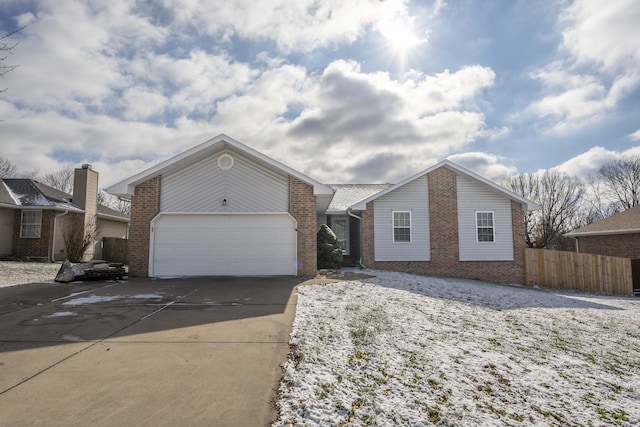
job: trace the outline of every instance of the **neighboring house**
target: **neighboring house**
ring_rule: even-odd
[[[99,235],[94,246],[90,248],[85,255],[85,259],[97,259],[101,257],[101,237],[127,237],[129,217],[108,207],[97,204],[98,174],[88,165],[84,165],[74,171],[74,194],[71,195],[30,179],[8,178],[1,179],[0,192],[0,257],[7,259],[54,261],[66,259],[63,231],[66,221],[74,215],[83,217],[85,226],[91,226],[95,223],[99,231]]]
[[[314,275],[316,271],[316,233],[320,224],[325,222],[332,227],[343,247],[347,264],[362,262],[366,267],[487,280],[503,283],[524,283],[524,244],[525,210],[540,208],[517,195],[449,161],[444,161],[397,184],[353,185],[325,185],[294,170],[225,135],[220,135],[108,188],[109,193],[132,199],[132,212],[129,243],[130,259],[129,272],[133,276],[264,275]]]
[[[565,235],[576,239],[576,251],[582,253],[586,253],[635,259],[640,258],[640,205],[611,216],[602,220],[578,229]]]

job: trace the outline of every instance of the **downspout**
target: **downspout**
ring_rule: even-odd
[[[348,207],[346,213],[350,216],[355,218],[359,220],[360,231],[359,236],[360,234],[360,249],[361,255],[359,261],[358,259],[358,264],[364,269],[366,269],[366,267],[362,262],[362,254],[363,250],[362,237],[362,218],[352,213],[352,208]]]
[[[55,243],[57,230],[57,222],[58,218],[67,215],[69,212],[69,210],[65,210],[63,213],[55,215],[54,218],[53,232],[52,241],[52,248],[51,261],[55,263]]]

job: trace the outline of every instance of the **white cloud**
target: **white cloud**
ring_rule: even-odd
[[[347,2],[340,0],[329,0],[321,2],[313,0],[303,0],[292,2],[288,0],[237,0],[224,2],[168,0],[164,4],[172,11],[177,25],[193,27],[212,35],[229,39],[234,35],[253,40],[273,40],[282,51],[310,51],[314,49],[339,43],[352,43],[365,32],[366,27],[383,18],[382,10],[390,6],[394,9],[401,10],[406,7],[406,0],[388,0],[384,2],[369,0],[356,0]]]
[[[145,120],[162,113],[165,108],[169,105],[169,100],[160,93],[151,89],[137,86],[125,90],[122,96],[122,100],[125,106],[123,117],[128,120]]]
[[[506,164],[507,159],[497,155],[483,152],[469,152],[448,156],[448,159],[488,179],[498,182],[502,179],[517,173],[517,168],[513,166]]]
[[[572,55],[579,65],[588,65],[597,64],[607,72],[620,72],[625,73],[633,64],[628,64],[629,60],[635,60],[637,67],[640,60],[640,45],[637,41],[640,36],[640,4],[634,0],[621,0],[605,2],[598,0],[578,0],[566,9],[562,20],[568,24],[567,28],[563,33],[563,45]]]
[[[640,129],[628,135],[628,138],[635,141],[640,141]]]
[[[594,123],[601,120],[615,109],[621,101],[640,85],[640,46],[637,42],[640,37],[640,3],[634,0],[625,0],[606,2],[595,0],[576,0],[564,10],[559,24],[563,27],[561,53],[567,56],[562,60],[553,62],[532,73],[531,77],[540,81],[545,89],[545,95],[539,100],[533,102],[527,111],[535,116],[551,118],[551,131],[561,131]]]
[[[19,66],[19,72],[11,73],[7,76],[8,91],[4,94],[5,98],[19,102],[37,110],[52,108],[62,109],[77,114],[85,107],[101,109],[105,99],[113,95],[115,91],[127,86],[127,79],[120,71],[124,55],[134,44],[139,52],[145,46],[162,41],[166,36],[166,30],[153,25],[146,19],[135,14],[133,9],[124,2],[112,2],[104,7],[95,7],[85,2],[55,1],[42,3],[37,14],[27,13],[17,17],[18,24],[29,24],[21,31],[19,48],[15,49],[11,59]]]
[[[57,170],[60,164],[91,163],[101,172],[102,184],[115,182],[152,162],[158,161],[224,132],[313,177],[330,182],[395,181],[424,168],[448,154],[466,148],[476,139],[504,131],[489,129],[474,99],[495,82],[493,69],[476,65],[430,74],[413,71],[397,79],[384,72],[363,72],[356,61],[335,60],[316,73],[289,63],[273,52],[260,52],[256,61],[241,61],[217,44],[213,49],[203,43],[205,33],[274,41],[285,51],[297,49],[303,51],[340,42],[351,42],[383,20],[382,10],[392,14],[398,25],[412,20],[405,0],[340,2],[252,2],[241,0],[216,4],[194,0],[177,2],[167,0],[162,5],[119,2],[102,5],[70,1],[44,2],[38,11],[21,15],[17,20],[28,24],[14,59],[21,67],[6,80],[7,91],[0,102],[3,141],[10,141],[1,153],[23,170]]]
[[[587,151],[572,158],[553,168],[554,169],[572,176],[578,176],[582,178],[587,178],[596,174],[602,165],[608,162],[619,159],[623,154],[618,152],[612,151],[600,146],[596,146],[591,148]]]
[[[319,177],[333,182],[372,179],[378,182],[393,181],[407,175],[408,170],[417,171],[429,166],[425,161],[441,157],[454,150],[464,147],[486,131],[484,116],[476,111],[465,111],[462,104],[475,96],[479,91],[493,83],[494,74],[491,69],[480,67],[467,67],[455,73],[445,72],[433,75],[418,75],[414,79],[394,80],[386,73],[363,73],[356,62],[336,61],[327,66],[304,97],[305,109],[291,124],[287,136],[296,145],[304,144],[304,150],[300,150],[300,156],[342,159],[343,172],[327,177],[329,171],[311,161],[306,161],[306,167]],[[389,165],[383,171],[379,164]],[[395,161],[399,167],[393,167]]]
[[[582,178],[586,178],[597,175],[599,169],[606,163],[624,158],[624,157],[640,155],[640,146],[634,146],[622,151],[611,150],[600,146],[594,146],[587,151],[576,156],[551,169],[553,169],[574,176],[574,175]]]

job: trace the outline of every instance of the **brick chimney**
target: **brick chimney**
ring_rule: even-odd
[[[75,168],[74,174],[73,203],[81,208],[85,211],[85,230],[89,227],[95,227],[97,216],[98,173],[92,169],[90,164],[83,164],[81,168]],[[95,245],[91,245],[85,255],[85,260],[92,260],[95,253]]]

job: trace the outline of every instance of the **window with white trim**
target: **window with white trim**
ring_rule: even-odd
[[[411,242],[411,213],[408,211],[393,211],[393,242]]]
[[[21,220],[21,227],[20,238],[41,238],[42,211],[38,210],[23,210]]]
[[[494,211],[476,211],[476,220],[477,242],[494,242]]]

